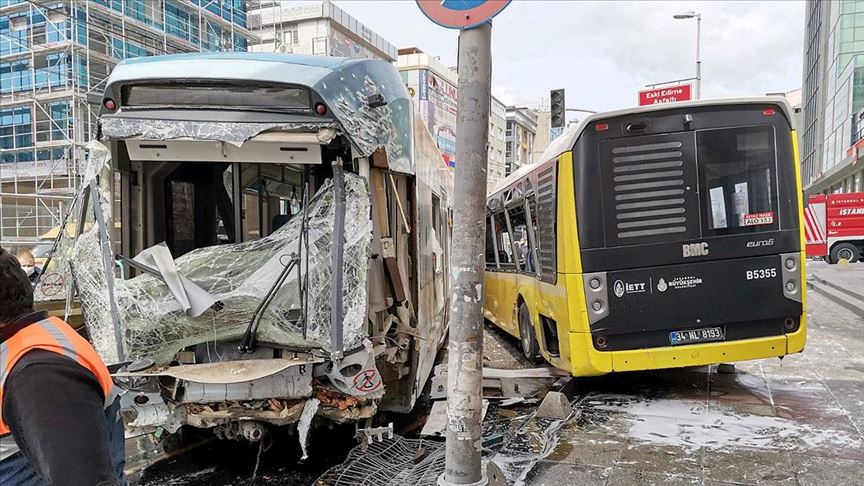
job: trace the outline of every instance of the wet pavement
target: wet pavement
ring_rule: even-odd
[[[829,266],[820,262],[811,264],[808,273],[819,291],[808,292],[810,325],[808,343],[804,353],[779,359],[738,363],[734,374],[721,374],[711,367],[619,374],[596,378],[573,380],[566,391],[575,409],[569,420],[557,422],[532,418],[533,407],[494,410],[491,420],[507,424],[504,442],[491,456],[512,483],[536,485],[716,485],[749,484],[782,485],[843,485],[864,484],[864,273],[864,265]],[[517,347],[519,343],[492,331],[488,339]],[[501,432],[501,427],[487,426],[487,435]]]
[[[572,381],[564,390],[575,409],[566,421],[535,419],[537,404],[500,407],[493,399],[483,427],[488,448],[486,456],[500,465],[510,483],[542,486],[629,485],[864,485],[864,264],[841,266],[811,263],[808,271],[813,289],[808,293],[810,329],[805,353],[778,359],[738,363],[734,374],[718,374],[716,367],[628,373]],[[142,485],[199,485],[258,484],[309,485],[327,468],[340,462],[354,444],[352,427],[312,431],[310,460],[300,463],[296,437],[284,437],[261,454],[257,477],[253,482],[258,446],[214,441],[200,450],[147,470]],[[484,363],[486,367],[515,369],[532,366],[520,354],[518,341],[487,325]]]

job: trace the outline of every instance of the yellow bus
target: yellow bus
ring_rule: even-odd
[[[792,111],[782,98],[749,98],[656,105],[593,115],[558,136],[536,164],[522,167],[499,183],[487,199],[485,318],[520,340],[526,358],[546,361],[579,377],[622,371],[670,368],[782,356],[803,351],[806,338],[805,260],[800,176]]]

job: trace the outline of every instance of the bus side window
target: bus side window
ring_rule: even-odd
[[[499,211],[494,215],[494,219],[496,232],[496,239],[498,254],[499,268],[511,270],[515,268],[515,261],[513,253],[513,247],[511,238],[504,211]]]
[[[536,196],[532,193],[526,196],[525,205],[528,211],[527,225],[528,227],[528,244],[530,249],[529,272],[539,275],[539,268],[536,263],[539,252],[537,221],[537,211]]]
[[[512,237],[515,243],[517,253],[516,255],[520,264],[520,271],[534,274],[536,267],[533,252],[531,251],[530,238],[528,232],[528,224],[524,205],[524,201],[520,201],[516,207],[508,209],[511,227],[513,231]]]

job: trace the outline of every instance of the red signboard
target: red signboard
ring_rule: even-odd
[[[645,90],[639,92],[639,106],[676,102],[683,101],[687,101],[692,99],[692,84],[685,84],[683,85]]]

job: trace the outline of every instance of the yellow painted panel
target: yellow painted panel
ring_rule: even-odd
[[[786,354],[786,337],[782,336],[777,337],[763,338],[736,341],[672,347],[657,348],[644,350],[622,351],[611,352],[614,371],[629,371],[659,369],[706,365],[724,362],[733,362],[774,357]]]

